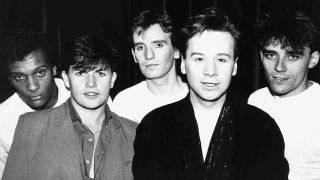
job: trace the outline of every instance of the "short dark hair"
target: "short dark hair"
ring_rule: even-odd
[[[16,62],[23,61],[27,55],[28,55],[34,51],[39,50],[41,50],[46,56],[46,60],[49,64],[53,66],[54,64],[52,60],[51,59],[53,58],[49,49],[49,45],[47,36],[44,33],[35,31],[31,29],[22,27],[17,29],[14,33],[8,35],[4,40],[2,46],[3,44],[2,53],[2,58],[4,58],[6,65],[7,66]]]
[[[290,47],[294,50],[303,51],[304,47],[309,47],[312,52],[316,51],[319,47],[319,33],[317,28],[315,24],[310,17],[305,13],[299,10],[297,11],[289,11],[285,12],[280,15],[274,14],[269,15],[267,14],[262,18],[258,20],[255,26],[255,34],[258,46],[261,50],[265,46],[275,43],[280,43],[281,48],[286,48]]]
[[[183,26],[180,31],[179,38],[179,45],[178,47],[182,55],[185,57],[187,48],[188,48],[188,41],[193,37],[198,34],[200,34],[207,30],[210,31],[219,31],[226,32],[230,33],[233,38],[235,43],[234,45],[234,49],[235,57],[237,57],[239,53],[240,32],[227,16],[223,12],[218,9],[214,7],[212,7],[207,9],[194,16],[189,17],[187,21]]]
[[[173,26],[172,21],[168,14],[164,11],[163,12],[153,11],[142,11],[144,12],[140,12],[133,20],[133,24],[131,30],[131,43],[133,40],[133,35],[137,29],[137,28],[141,28],[137,35],[139,35],[145,31],[151,26],[157,24],[159,24],[162,29],[165,33],[171,33],[170,39],[173,46],[174,47],[176,47],[176,37],[174,31],[175,31]]]
[[[113,72],[115,72],[116,68],[120,61],[121,57],[118,52],[113,46],[112,44],[97,36],[89,35],[85,35],[78,37],[70,44],[66,47],[64,52],[62,56],[62,70],[68,71],[71,66],[73,69],[89,71],[101,66],[101,68],[109,69]]]

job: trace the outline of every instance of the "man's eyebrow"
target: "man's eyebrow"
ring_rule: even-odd
[[[230,58],[231,58],[231,55],[227,53],[218,53],[219,56],[226,56]]]
[[[276,51],[268,49],[263,48],[262,50],[261,48],[261,52],[264,53],[276,53]]]
[[[151,42],[155,44],[158,43],[163,43],[167,44],[167,41],[165,40],[155,40]]]
[[[135,44],[134,42],[134,47],[138,46],[139,45],[144,45],[144,43],[140,42],[136,42]]]
[[[190,56],[197,55],[203,56],[205,54],[198,52],[192,52]]]

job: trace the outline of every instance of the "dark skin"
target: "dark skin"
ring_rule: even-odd
[[[56,83],[55,85],[54,77],[56,74],[56,67],[52,67],[48,61],[46,53],[41,49],[30,52],[22,61],[17,61],[12,64],[8,65],[9,77],[10,84],[14,87],[17,93],[22,100],[31,108],[35,110],[39,110],[53,107],[56,103],[58,99],[58,89]]]

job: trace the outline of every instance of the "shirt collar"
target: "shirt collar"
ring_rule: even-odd
[[[106,103],[105,110],[106,117],[105,120],[106,126],[108,126],[110,121],[111,121],[116,128],[120,128],[120,124],[117,118],[114,118],[110,109],[108,105]],[[72,122],[76,122],[77,121],[82,122],[81,119],[76,110],[72,104],[71,102],[71,98],[69,98],[68,101],[68,106],[71,119]]]

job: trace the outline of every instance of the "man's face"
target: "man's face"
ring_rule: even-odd
[[[190,94],[191,98],[195,98],[201,101],[210,102],[215,102],[221,99],[224,99],[227,90],[231,82],[232,76],[236,75],[237,69],[237,64],[234,55],[234,40],[230,33],[226,32],[216,31],[205,31],[202,33],[196,35],[189,39],[187,48],[186,53],[186,57],[182,59],[181,69],[182,73],[187,75],[187,77],[190,87]]]
[[[71,97],[72,103],[77,110],[78,108],[85,109],[90,109],[94,110],[104,106],[108,99],[110,90],[113,86],[116,79],[116,73],[111,71],[110,69],[102,69],[99,67],[89,71],[81,70],[76,70],[71,67],[70,66],[68,74],[63,70],[62,75],[65,85],[71,90]]]
[[[54,81],[54,77],[56,74],[55,66],[54,69],[48,62],[46,55],[43,51],[39,50],[35,50],[26,56],[23,61],[18,61],[8,66],[9,74],[9,80],[11,84],[15,89],[20,98],[31,108],[35,110],[38,110],[52,107],[56,103],[57,99],[57,88]]]
[[[313,68],[317,63],[319,59],[319,54],[316,50],[312,55],[309,47],[304,47],[303,52],[298,52],[293,50],[289,47],[282,49],[280,43],[271,43],[263,48],[260,52],[261,59],[264,69],[267,81],[272,91],[277,95],[281,97],[287,97],[295,95],[300,93],[304,91],[308,87],[308,83],[307,78],[308,68]]]
[[[161,78],[167,75],[171,71],[175,71],[174,59],[180,56],[179,52],[173,48],[170,37],[171,33],[165,33],[162,29],[159,24],[151,25],[151,26],[140,34],[137,33],[142,29],[138,27],[133,34],[133,39],[134,47],[132,50],[132,52],[135,62],[139,64],[140,69],[143,75],[148,79],[156,79]]]

